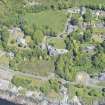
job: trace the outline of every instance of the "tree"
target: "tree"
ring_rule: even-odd
[[[101,93],[94,89],[91,89],[88,93],[89,96],[99,96],[100,94]]]
[[[84,41],[86,42],[90,41],[90,40],[92,36],[92,34],[90,30],[89,29],[85,31],[83,37]]]
[[[72,47],[72,41],[70,35],[65,39],[66,49],[70,50]]]
[[[91,22],[92,18],[92,13],[90,9],[87,9],[85,14],[83,16],[84,22]]]
[[[101,45],[105,50],[105,39],[101,44]]]
[[[54,91],[59,92],[59,86],[60,88],[58,81],[56,80],[49,80],[51,90],[52,89],[54,89]]]
[[[103,71],[105,67],[105,54],[103,53],[96,53],[98,54],[94,54],[91,58],[92,63],[93,67],[98,71],[94,71],[98,73],[99,73]]]
[[[36,30],[32,35],[32,39],[35,44],[37,44],[41,43],[44,37],[44,35],[42,31],[40,30]]]
[[[7,45],[9,37],[9,33],[6,27],[2,27],[0,30],[1,41],[2,43],[3,48],[7,48]]]
[[[75,75],[75,71],[72,66],[73,66],[73,61],[71,57],[70,59],[70,52],[69,54],[58,57],[55,63],[55,71],[57,75],[58,75],[62,78],[66,80],[73,80]]]
[[[9,67],[13,69],[15,68],[16,70],[16,63],[15,59],[11,59],[9,62]]]
[[[47,94],[50,88],[49,89],[49,84],[48,83],[44,84],[44,85],[40,87],[41,92],[44,92],[42,93]]]
[[[19,25],[20,27],[25,34],[26,35],[30,35],[30,36],[34,33],[36,29],[36,25],[34,24],[30,25],[30,23],[29,23],[26,21],[25,21],[23,17],[20,17],[19,22],[20,20]]]

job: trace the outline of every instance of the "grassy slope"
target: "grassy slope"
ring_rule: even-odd
[[[49,61],[41,60],[40,61],[36,60],[35,62],[27,62],[19,65],[18,68],[20,70],[23,72],[32,73],[32,74],[45,76],[49,74],[48,73],[53,71],[54,69],[54,67],[53,62]]]
[[[67,18],[66,14],[62,11],[56,11],[48,10],[50,11],[46,11],[38,13],[27,13],[25,16],[25,20],[31,24],[29,25],[33,25],[34,24],[41,28],[42,28],[42,27],[47,25],[48,26],[54,31],[58,33],[62,32],[64,28],[65,23]]]

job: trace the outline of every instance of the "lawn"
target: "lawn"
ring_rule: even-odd
[[[25,77],[17,75],[16,75],[12,78],[12,81],[11,79],[12,83],[18,87],[21,86],[24,88],[30,89],[33,90],[37,88],[37,89],[41,87],[39,86],[41,86],[45,83],[44,82],[40,80],[27,77],[23,76]]]
[[[66,47],[65,44],[64,39],[58,38],[60,39],[56,38],[52,37],[54,38],[49,38],[48,41],[49,44],[54,46],[54,47],[62,49]]]
[[[22,63],[18,65],[18,70],[22,72],[30,73],[31,74],[45,76],[49,74],[50,71],[51,73],[54,69],[54,65],[52,61],[38,60],[34,61],[36,62],[28,62]]]
[[[35,24],[37,27],[42,28],[46,26],[47,26],[57,33],[59,33],[63,31],[64,29],[65,24],[67,19],[67,15],[63,12],[65,11],[60,11],[54,10],[56,11],[50,10],[49,11],[45,11],[38,13],[26,13],[24,17],[25,21],[31,25]]]

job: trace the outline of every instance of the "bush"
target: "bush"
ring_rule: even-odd
[[[54,89],[55,92],[59,92],[59,84],[57,80],[49,80],[50,86],[50,88]]]
[[[40,87],[40,91],[44,93],[45,94],[47,94],[50,88],[49,89],[49,84],[48,83],[44,84],[44,85]]]
[[[96,97],[100,95],[100,94],[97,90],[93,89],[89,91],[88,94],[90,96],[95,96]]]

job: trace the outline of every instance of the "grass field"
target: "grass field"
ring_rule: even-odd
[[[51,73],[54,69],[54,65],[52,61],[48,61],[42,60],[38,61],[40,60],[37,61],[37,60],[34,62],[28,62],[22,63],[18,65],[18,70],[22,72],[25,72],[36,75],[40,75],[45,76],[49,74],[50,71]]]
[[[49,38],[48,41],[49,44],[54,46],[56,48],[60,48],[61,49],[65,48],[65,46],[64,39],[53,38]]]
[[[53,30],[54,32],[59,33],[63,31],[64,29],[65,24],[67,19],[67,15],[63,12],[65,11],[56,11],[48,10],[50,11],[46,11],[38,13],[29,13],[25,14],[25,15],[24,19],[31,25],[35,24],[37,27],[42,28],[46,26],[47,26]]]

